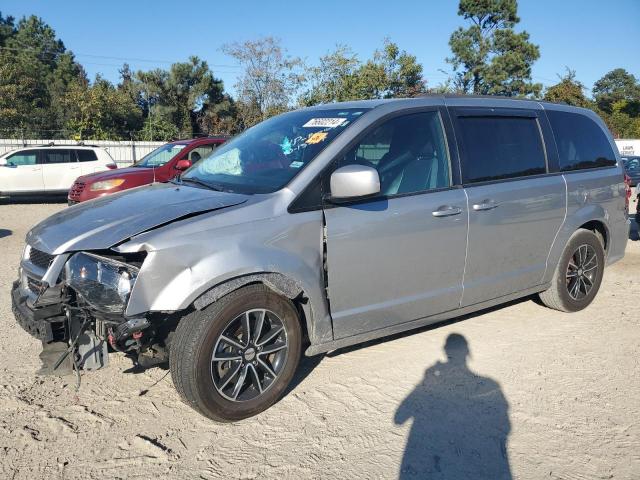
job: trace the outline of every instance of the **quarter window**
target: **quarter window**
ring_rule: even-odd
[[[25,152],[15,153],[7,158],[7,164],[12,166],[33,165],[37,163],[37,151],[27,151]]]
[[[434,111],[396,117],[379,126],[368,134],[338,162],[338,167],[350,164],[362,164],[371,166],[377,169],[380,177],[382,197],[419,192],[450,186],[450,171],[446,143],[439,114]]]
[[[612,166],[616,164],[615,155],[608,139],[603,130],[592,120],[586,116],[570,112],[556,111],[551,110],[547,113],[554,135],[559,155],[559,162],[561,171],[567,171]]]
[[[464,154],[463,177],[465,183],[471,183],[513,178],[546,173],[546,165],[545,154],[537,119],[532,117],[519,117],[497,116],[493,117],[475,116],[459,118],[462,145]]]
[[[55,149],[51,150],[43,150],[42,152],[43,164],[51,164],[68,163],[75,162],[76,158],[72,150]]]

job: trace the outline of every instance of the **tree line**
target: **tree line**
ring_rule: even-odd
[[[34,15],[20,19],[0,14],[0,137],[45,138],[164,140],[212,134],[234,134],[269,117],[296,107],[339,101],[417,96],[432,93],[487,94],[541,99],[589,108],[600,114],[616,137],[640,138],[640,81],[621,67],[608,72],[593,85],[591,98],[585,94],[586,88],[568,66],[556,84],[545,88],[532,80],[532,66],[540,56],[539,47],[531,42],[527,31],[515,31],[519,21],[516,0],[460,0],[458,12],[466,24],[453,32],[450,39],[451,56],[445,60],[450,66],[447,80],[437,85],[429,84],[416,57],[387,38],[369,59],[363,60],[347,45],[339,45],[313,63],[290,55],[277,38],[269,37],[226,44],[221,49],[241,67],[233,97],[205,61],[193,56],[186,61],[174,63],[168,69],[132,70],[126,63],[120,68],[120,80],[115,84],[100,76],[90,81],[83,67],[50,26]]]

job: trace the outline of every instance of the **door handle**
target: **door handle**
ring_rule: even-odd
[[[496,208],[500,205],[493,200],[487,199],[480,202],[482,203],[477,204],[473,204],[472,208],[473,208],[474,211],[484,211],[491,210]]]
[[[436,210],[431,213],[435,217],[444,217],[456,215],[460,214],[462,211],[462,209],[454,206],[445,205],[440,207]]]

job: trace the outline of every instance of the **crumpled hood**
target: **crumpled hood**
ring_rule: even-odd
[[[247,202],[247,196],[238,194],[219,192],[191,186],[168,184],[149,185],[121,192],[78,204],[53,215],[33,227],[26,237],[27,243],[39,250],[52,254],[58,254],[69,251],[107,249],[133,236],[163,224],[191,215],[220,209]]]

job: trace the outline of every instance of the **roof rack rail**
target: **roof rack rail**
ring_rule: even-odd
[[[53,146],[62,147],[71,147],[82,146],[87,147],[106,148],[100,145],[84,143],[83,141],[78,141],[75,143],[56,143],[54,140],[45,144],[28,144],[25,146],[26,148],[47,147],[55,147]]]

